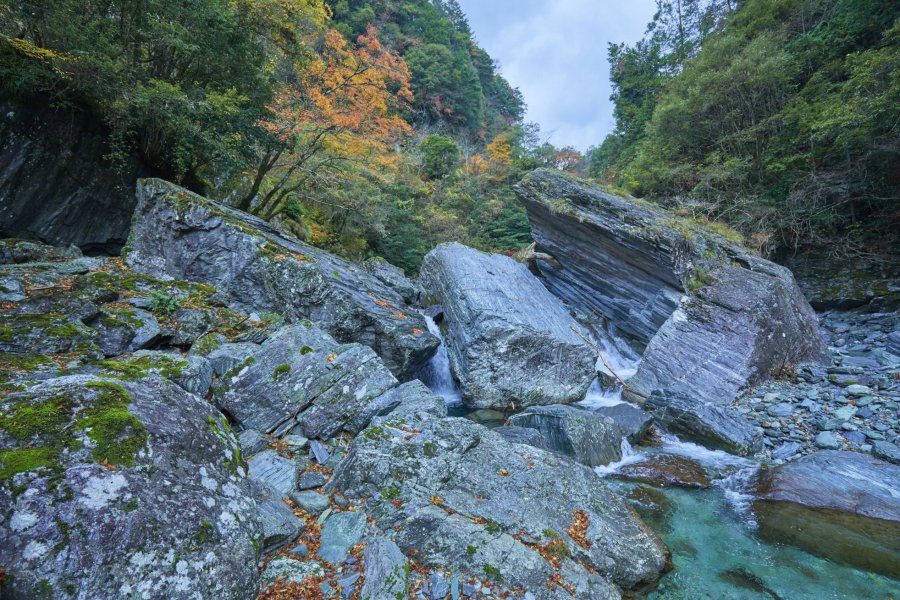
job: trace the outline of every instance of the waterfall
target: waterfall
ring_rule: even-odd
[[[626,381],[636,373],[641,358],[631,350],[624,341],[617,337],[610,329],[595,337],[595,343],[601,351],[603,358],[597,358],[595,367],[596,371],[615,381],[617,375]],[[598,408],[612,406],[623,403],[621,386],[617,381],[612,389],[603,387],[599,377],[592,382],[586,394],[585,398],[578,404],[587,408]]]
[[[638,452],[634,450],[626,438],[622,438],[620,446],[622,456],[620,460],[606,465],[594,467],[594,471],[601,477],[618,472],[621,467],[632,464],[641,462],[646,459],[646,455]]]
[[[457,406],[462,404],[462,397],[461,392],[454,379],[450,367],[449,357],[443,337],[439,328],[432,317],[424,315],[429,332],[438,337],[441,343],[436,353],[427,364],[420,369],[418,377],[430,390],[444,398],[448,406]]]

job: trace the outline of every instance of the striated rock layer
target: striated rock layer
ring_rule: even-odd
[[[246,312],[267,310],[280,313],[289,320],[312,319],[339,341],[361,343],[373,348],[397,377],[408,380],[436,351],[440,341],[429,333],[423,317],[405,304],[402,296],[377,278],[348,262],[313,246],[283,237],[265,221],[196,195],[167,182],[151,179],[139,181],[137,206],[130,239],[124,253],[128,264],[138,270],[157,276],[169,276],[215,285],[227,299],[230,306]]]
[[[595,375],[593,352],[577,334],[587,335],[561,304],[525,266],[505,256],[485,254],[457,243],[441,245],[427,255],[422,264],[420,280],[428,292],[441,302],[448,327],[446,341],[452,371],[460,383],[465,404],[478,408],[505,408],[511,403],[518,407],[571,402],[582,399]]]
[[[700,225],[642,202],[623,198],[555,172],[540,170],[526,177],[516,190],[528,212],[537,249],[555,259],[536,261],[547,287],[590,321],[610,321],[643,355],[638,371],[628,383],[627,398],[641,402],[656,390],[692,395],[705,402],[727,404],[748,387],[765,380],[779,367],[822,359],[825,350],[815,316],[787,269],[749,254],[745,249]]]

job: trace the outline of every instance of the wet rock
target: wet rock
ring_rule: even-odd
[[[707,402],[727,405],[748,387],[770,378],[773,369],[784,363],[796,364],[824,359],[825,347],[818,332],[817,319],[787,269],[750,255],[744,248],[700,225],[645,203],[627,200],[554,171],[540,170],[531,173],[515,189],[527,210],[537,249],[553,258],[536,262],[549,288],[590,320],[613,322],[643,355],[637,374],[630,379],[626,399],[641,402],[657,389],[695,395]]]
[[[342,492],[349,498],[370,498],[366,510],[384,530],[395,528],[395,541],[405,552],[415,551],[419,565],[473,571],[512,588],[519,585],[549,598],[545,582],[555,572],[573,586],[578,597],[613,598],[619,595],[603,576],[626,588],[655,580],[666,566],[666,550],[662,543],[639,521],[619,497],[608,489],[591,469],[556,454],[507,442],[503,437],[464,419],[446,418],[415,425],[419,434],[412,435],[387,423],[367,428],[356,438],[327,488]],[[550,544],[547,531],[554,531],[573,556],[560,561],[560,571],[520,540],[529,538]],[[598,575],[587,570],[582,564],[598,571]]]
[[[761,449],[762,440],[759,434],[749,421],[733,410],[707,403],[696,398],[681,394],[657,392],[652,393],[645,405],[654,410],[654,419],[668,430],[694,442],[740,455],[754,454]]]
[[[159,180],[142,180],[138,187],[138,203],[126,260],[133,268],[158,276],[171,276],[215,285],[233,308],[246,312],[265,310],[277,312],[290,321],[309,319],[315,321],[341,342],[358,342],[373,348],[393,373],[402,379],[408,379],[437,351],[438,339],[428,333],[423,317],[405,305],[402,297],[379,280],[348,262],[312,246],[281,236],[265,221],[193,194],[183,189]]]
[[[200,398],[155,375],[138,381],[118,381],[88,376],[70,376],[44,382],[24,392],[7,395],[0,402],[0,502],[5,509],[0,519],[0,567],[10,576],[4,584],[4,597],[38,598],[49,588],[60,598],[110,598],[140,595],[171,598],[206,597],[251,597],[257,593],[256,545],[262,538],[261,526],[239,456],[237,441],[222,415]]]
[[[841,451],[819,451],[764,472],[761,477],[758,498],[753,504],[759,523],[759,531],[765,538],[802,547],[811,553],[890,576],[896,575],[900,557],[900,486],[900,467],[878,460],[867,454]]]
[[[801,449],[800,443],[792,442],[788,442],[783,444],[773,451],[772,454],[773,459],[780,460],[785,460],[797,454]]]
[[[649,457],[643,461],[621,467],[618,472],[619,476],[625,479],[645,483],[659,487],[669,487],[673,486],[695,488],[709,488],[711,483],[702,466],[694,461],[683,457],[663,454]]]
[[[361,511],[347,511],[333,514],[326,520],[322,529],[318,554],[322,559],[334,564],[343,563],[347,558],[350,549],[361,540],[366,528],[366,515]]]
[[[271,488],[259,480],[251,479],[251,488],[257,505],[256,514],[262,526],[261,547],[263,554],[275,551],[294,541],[305,529],[305,523],[296,517],[291,509],[284,501],[285,496],[281,491]]]
[[[257,351],[222,376],[213,389],[213,399],[242,426],[278,436],[288,433],[299,433],[308,438],[330,438],[343,428],[354,434],[358,431],[355,418],[376,398],[396,385],[397,381],[371,349],[358,344],[339,344],[322,330],[310,324],[300,323],[281,329],[258,347]]]
[[[625,435],[611,419],[589,410],[564,405],[535,406],[508,419],[511,425],[536,429],[542,434],[545,449],[561,453],[572,457],[579,462],[592,467],[607,464],[621,459],[621,440]]]
[[[617,404],[617,405],[593,409],[593,411],[608,418],[612,419],[621,431],[626,435],[629,442],[633,444],[640,442],[645,438],[653,422],[653,418],[651,414],[635,406],[628,403]]]
[[[453,373],[460,383],[464,401],[469,407],[504,409],[511,404],[518,408],[541,404],[568,403],[582,399],[595,375],[593,351],[579,337],[578,332],[586,333],[572,318],[562,305],[525,266],[505,256],[491,255],[455,243],[440,246],[428,254],[423,261],[420,279],[424,287],[442,303],[448,330],[445,340]]]
[[[407,581],[409,570],[408,561],[400,549],[393,541],[381,536],[376,536],[368,540],[364,553],[364,584],[360,594],[360,598],[396,598],[405,597],[407,593]]]

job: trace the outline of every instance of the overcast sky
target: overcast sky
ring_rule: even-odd
[[[521,90],[529,109],[527,119],[540,124],[544,138],[559,147],[571,145],[583,151],[592,145],[598,145],[614,125],[607,58],[607,42],[633,42],[640,39],[655,10],[654,0],[459,0],[468,17],[476,39],[501,65],[501,72],[511,84]]]

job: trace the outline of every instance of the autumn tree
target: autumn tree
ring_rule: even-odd
[[[411,128],[399,115],[399,109],[413,97],[409,89],[409,74],[404,62],[384,48],[378,39],[376,30],[370,26],[366,34],[359,37],[357,46],[350,45],[337,30],[330,30],[325,36],[319,52],[307,57],[303,63],[294,65],[289,78],[278,88],[268,114],[260,123],[268,135],[261,149],[251,188],[240,206],[246,210],[255,205],[255,211],[265,216],[272,216],[285,199],[300,188],[313,173],[308,167],[316,158],[316,173],[321,174],[341,168],[342,164],[355,161],[371,162],[382,160],[399,140],[411,133]]]

